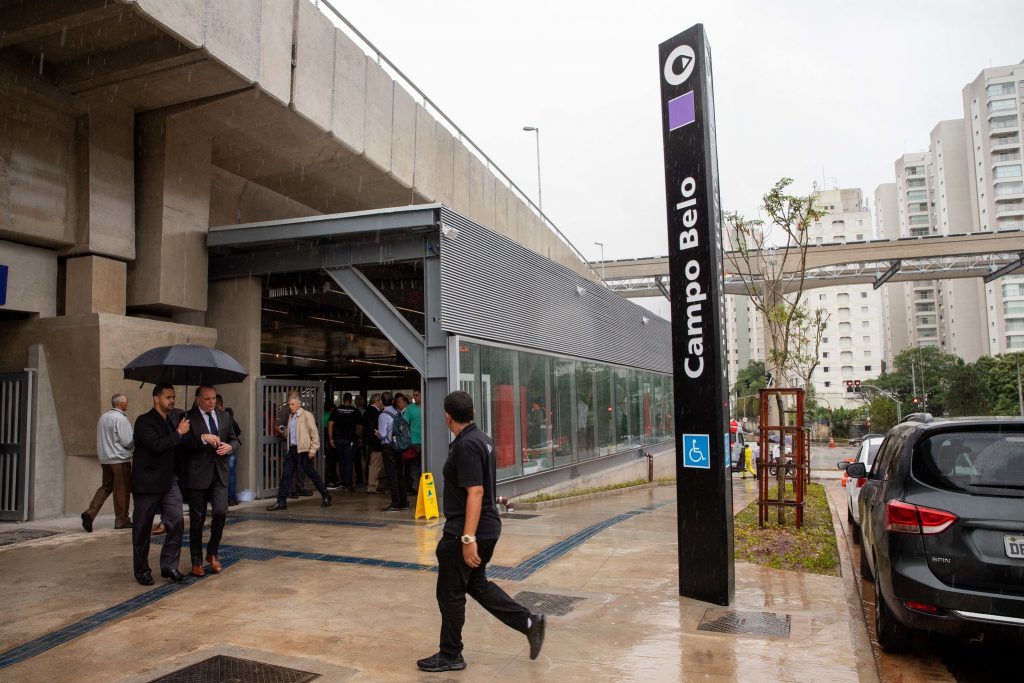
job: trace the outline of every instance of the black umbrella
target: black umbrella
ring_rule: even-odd
[[[124,379],[157,384],[162,383],[191,386],[236,383],[244,381],[248,374],[242,366],[228,354],[219,350],[200,345],[181,344],[150,349],[131,361],[124,369]]]

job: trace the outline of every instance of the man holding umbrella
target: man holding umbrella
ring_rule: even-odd
[[[134,428],[135,449],[132,483],[135,504],[132,531],[134,576],[140,584],[148,586],[154,583],[149,564],[150,537],[154,516],[159,508],[166,534],[160,557],[161,576],[176,582],[184,581],[184,575],[179,571],[180,549],[183,529],[182,498],[175,466],[175,450],[189,430],[190,424],[186,417],[173,429],[168,419],[175,404],[175,389],[169,384],[157,384],[153,390],[153,408],[137,418]]]

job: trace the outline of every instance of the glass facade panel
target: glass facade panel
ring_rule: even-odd
[[[499,480],[530,474],[645,445],[673,439],[673,418],[672,378],[668,375],[491,346],[475,342],[461,341],[459,387],[472,395],[476,409],[476,423],[494,439]]]

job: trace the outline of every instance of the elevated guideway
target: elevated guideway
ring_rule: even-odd
[[[804,274],[804,289],[832,286],[959,278],[986,277],[1004,270],[1000,275],[1008,274],[1024,266],[1024,230],[1007,230],[997,232],[969,233],[808,245]],[[668,257],[661,256],[600,262],[593,264],[611,289],[626,297],[668,296]],[[747,294],[746,282],[757,283],[764,278],[757,266],[765,262],[780,274],[791,290],[797,287],[800,269],[800,257],[797,249],[774,249],[764,258],[751,258],[749,264],[737,250],[725,253],[726,292],[730,294]]]

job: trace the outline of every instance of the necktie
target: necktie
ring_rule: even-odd
[[[215,435],[219,435],[219,428],[215,417],[212,411],[208,413],[208,414],[211,433]]]

